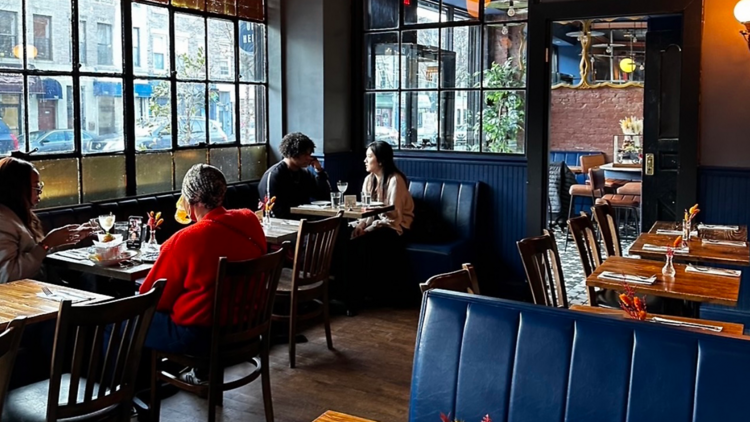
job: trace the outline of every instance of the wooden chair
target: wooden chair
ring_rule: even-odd
[[[432,289],[441,289],[474,294],[480,294],[479,289],[478,282],[473,265],[469,263],[462,264],[462,269],[453,272],[435,275],[425,282],[420,284],[420,288],[422,293]]]
[[[159,384],[163,381],[201,396],[208,396],[208,421],[213,422],[216,418],[216,406],[223,405],[223,392],[244,386],[261,376],[266,422],[274,421],[269,372],[269,352],[270,348],[271,314],[286,252],[291,242],[284,242],[279,250],[255,259],[238,262],[230,262],[224,257],[220,258],[216,281],[212,322],[212,336],[209,355],[200,357],[152,351],[152,371],[150,417],[151,421],[158,421],[160,412]],[[166,361],[175,362],[187,367],[208,369],[208,385],[189,384],[160,368]],[[254,365],[252,372],[245,376],[228,382],[224,382],[224,368],[247,361]]]
[[[620,240],[614,209],[606,202],[593,205],[592,211],[600,233],[602,241],[605,247],[606,257],[617,256],[622,256]]]
[[[26,317],[21,316],[16,318],[10,322],[6,330],[0,336],[0,416],[2,413],[3,407],[17,354],[18,354],[20,343],[24,330],[26,322]]]
[[[141,295],[101,303],[72,305],[70,301],[61,302],[58,312],[51,373],[51,378],[10,391],[4,408],[3,421],[56,421],[61,419],[81,421],[98,421],[103,420],[130,421],[137,371],[145,338],[164,286],[164,280],[158,280],[150,291]],[[72,361],[66,362],[69,342],[72,343]],[[63,372],[69,363],[71,372]]]
[[[593,154],[587,155],[580,156],[579,161],[581,166],[581,170],[583,174],[588,174],[591,169],[598,169],[602,165],[606,164],[606,158],[604,154]]]
[[[569,230],[572,235],[577,248],[583,269],[584,277],[589,277],[602,262],[599,244],[596,239],[594,226],[591,220],[588,216],[584,215],[568,220],[568,224]],[[618,308],[617,293],[613,291],[586,286],[590,306],[596,306],[603,305],[606,307]]]
[[[273,321],[289,322],[289,355],[290,367],[294,368],[296,364],[296,346],[295,339],[298,322],[323,316],[327,345],[329,349],[333,349],[330,326],[328,282],[334,248],[343,218],[343,211],[339,211],[336,216],[314,222],[301,219],[298,233],[293,268],[283,270],[277,291],[277,307],[272,316]],[[302,303],[316,301],[321,305],[301,314],[298,306]],[[281,310],[289,310],[285,315]]]
[[[544,235],[539,237],[527,238],[517,242],[518,247],[535,304],[568,308],[568,303],[559,255],[553,235],[548,230],[544,230]]]

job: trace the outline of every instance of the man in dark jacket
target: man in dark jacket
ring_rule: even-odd
[[[327,174],[317,159],[312,156],[315,146],[312,140],[302,133],[296,132],[285,135],[280,145],[280,152],[284,158],[265,172],[259,184],[258,188],[261,200],[266,196],[276,198],[272,212],[276,218],[290,218],[290,208],[309,203],[313,200],[330,200],[330,186]],[[315,173],[308,171],[309,165],[314,168]]]

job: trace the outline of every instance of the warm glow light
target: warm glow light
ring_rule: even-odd
[[[741,23],[745,23],[750,22],[750,0],[742,0],[737,3],[734,9],[734,15],[737,20]]]
[[[34,59],[37,55],[37,50],[35,46],[31,45],[27,45],[26,47],[27,59]],[[22,58],[23,50],[23,46],[19,44],[19,45],[14,46],[12,51],[14,56],[19,59]]]
[[[621,60],[619,65],[621,70],[626,73],[630,73],[634,72],[637,66],[634,60],[630,58],[625,58]]]
[[[479,16],[479,0],[466,0],[466,3],[467,11],[471,17],[478,18]],[[485,8],[490,4],[491,0],[484,0]]]

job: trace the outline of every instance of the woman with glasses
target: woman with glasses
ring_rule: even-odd
[[[64,245],[75,244],[92,233],[92,228],[87,225],[68,225],[52,230],[45,237],[40,221],[31,209],[40,202],[44,185],[36,168],[29,162],[11,157],[0,159],[0,283],[28,278],[43,279],[42,262],[50,250]]]

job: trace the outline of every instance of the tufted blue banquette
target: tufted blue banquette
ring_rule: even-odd
[[[460,269],[463,262],[469,262],[474,258],[473,247],[477,214],[477,201],[479,189],[479,182],[414,179],[409,178],[409,190],[415,202],[415,218],[410,240],[406,247],[410,262],[414,281],[421,283],[434,275]]]
[[[426,293],[424,297],[414,359],[409,418],[410,422],[439,422],[440,411],[467,422],[478,422],[488,413],[493,422],[579,421],[583,422],[662,421],[725,422],[750,420],[750,412],[746,401],[750,394],[750,342],[741,338],[694,332],[650,323],[612,319],[571,311],[437,290]]]

